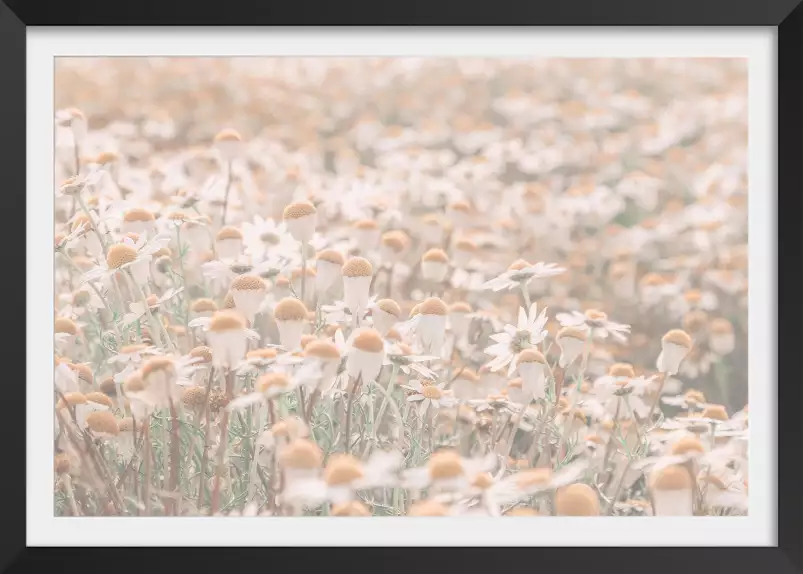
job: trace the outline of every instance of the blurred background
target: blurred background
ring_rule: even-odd
[[[145,193],[157,204],[177,195],[198,194],[200,202],[215,203],[204,183],[217,168],[209,152],[214,136],[224,127],[238,130],[246,145],[246,172],[240,179],[234,208],[276,218],[291,197],[307,196],[326,209],[322,233],[339,234],[361,216],[376,217],[383,229],[405,229],[414,239],[422,234],[419,221],[431,213],[445,215],[446,238],[452,238],[454,205],[466,201],[473,218],[462,237],[470,239],[472,257],[463,270],[492,278],[516,260],[555,262],[568,268],[567,273],[530,286],[534,299],[556,311],[603,309],[612,320],[633,325],[629,344],[604,343],[594,352],[599,372],[615,360],[631,362],[643,373],[654,372],[662,334],[672,328],[684,328],[694,339],[694,348],[673,384],[680,392],[694,387],[732,412],[747,403],[747,63],[737,59],[184,58],[58,58],[55,69],[55,109],[77,107],[87,117],[90,133],[80,152],[87,163],[103,152],[114,152],[118,165],[116,179],[122,195]],[[470,300],[476,308],[502,316],[518,307],[517,295],[482,291],[469,280],[456,283],[449,298]],[[71,174],[71,158],[58,160],[61,138],[57,137],[57,184]],[[408,312],[414,298],[401,291],[402,302]],[[459,247],[445,240],[452,254]],[[182,157],[178,171],[172,159]]]

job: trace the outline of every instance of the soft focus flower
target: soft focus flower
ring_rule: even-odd
[[[684,331],[677,328],[666,333],[661,340],[662,346],[662,350],[657,360],[657,367],[660,372],[670,374],[674,374],[678,372],[680,364],[692,348],[692,342],[690,336]]]
[[[524,261],[513,263],[507,271],[495,278],[488,281],[483,284],[483,288],[498,291],[505,289],[511,289],[527,285],[531,281],[535,278],[545,278],[554,276],[563,273],[565,269],[557,266],[556,264],[539,262],[533,265]]]
[[[542,309],[541,313],[537,314],[537,304],[533,303],[528,312],[523,308],[519,308],[517,326],[506,325],[503,332],[492,335],[491,339],[496,343],[485,349],[485,353],[495,358],[487,365],[490,370],[497,371],[509,365],[508,373],[512,373],[516,368],[516,357],[523,350],[539,344],[546,336],[547,332],[543,329],[547,321],[546,308]]]
[[[414,392],[406,398],[408,402],[419,402],[419,413],[424,413],[431,407],[435,409],[456,405],[457,403],[456,398],[446,395],[444,392],[445,383],[422,385],[421,382],[414,380],[404,387]]]
[[[346,363],[346,368],[352,378],[362,378],[364,383],[376,379],[382,367],[385,352],[382,337],[373,329],[366,328],[357,331],[348,343],[349,348]]]
[[[563,327],[576,327],[585,329],[590,331],[594,337],[598,337],[604,339],[610,335],[614,338],[623,342],[627,340],[627,336],[630,332],[630,326],[610,321],[605,313],[594,309],[590,309],[583,313],[576,311],[569,313],[559,313],[555,316]]]

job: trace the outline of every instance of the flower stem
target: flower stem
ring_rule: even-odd
[[[255,439],[253,441],[253,450],[252,457],[250,464],[246,503],[252,500],[255,494],[257,484],[258,470],[258,464],[257,457],[259,453],[259,447],[257,441],[262,431],[264,424],[264,409],[258,408],[256,415],[256,420],[257,418]]]
[[[213,515],[218,511],[220,494],[221,478],[225,456],[225,452],[228,446],[229,409],[224,409],[221,422],[221,427],[219,444],[217,453],[217,459],[211,505],[211,514]],[[235,372],[229,368],[226,374],[226,398],[230,400],[233,398],[234,378]]]
[[[64,487],[65,493],[67,497],[71,512],[73,516],[79,516],[81,515],[75,500],[74,490],[71,478],[69,474],[64,474],[63,479],[64,483]]]
[[[372,438],[376,439],[377,431],[381,424],[383,416],[389,402],[393,402],[392,395],[395,387],[395,383],[398,371],[398,366],[394,365],[392,369],[390,379],[388,383],[387,390],[383,389],[379,384],[374,385],[383,392],[384,397],[375,420],[375,423],[372,429]]]
[[[307,412],[305,408],[305,397],[303,387],[299,386],[297,389],[298,399],[298,411],[301,415],[302,419],[305,424],[309,424],[309,420]]]
[[[162,469],[161,486],[162,490],[166,490],[168,485],[168,469],[169,465],[168,456],[169,437],[168,420],[168,411],[166,409],[160,412],[160,416],[161,428],[160,427],[161,441]]]
[[[175,404],[170,399],[171,430],[170,455],[171,460],[169,490],[172,494],[179,494],[178,486],[179,478],[179,467],[181,463],[180,450],[179,424],[177,410]],[[178,511],[178,499],[171,498],[170,501],[173,515],[177,515]]]
[[[222,216],[222,221],[221,225],[225,226],[226,222],[227,212],[228,203],[230,190],[232,177],[232,161],[228,160],[227,164],[226,175],[226,183],[224,195],[223,211]]]
[[[126,275],[129,281],[129,285],[133,287],[138,295],[146,313],[149,323],[153,327],[154,325],[158,326],[161,335],[164,339],[164,346],[169,351],[175,351],[173,344],[162,322],[155,319],[152,314],[145,295],[143,291],[139,285],[135,280],[130,270],[126,270]]]
[[[628,458],[627,462],[624,468],[619,480],[616,488],[611,497],[607,508],[605,514],[607,515],[611,513],[619,496],[625,480],[627,474],[630,469],[632,463],[632,459]]]
[[[74,162],[75,176],[77,177],[80,173],[81,169],[80,152],[80,147],[76,140],[75,131],[71,129],[71,132],[73,136],[73,150]]]
[[[537,467],[539,461],[542,454],[542,450],[538,448],[539,446],[540,437],[543,432],[547,422],[550,418],[557,407],[557,401],[553,404],[549,404],[545,401],[543,418],[539,421],[539,425],[535,433],[532,445],[528,454],[528,458],[532,459],[534,455],[533,468]]]
[[[146,417],[145,423],[143,428],[145,445],[144,462],[144,496],[145,515],[147,516],[151,514],[151,492],[152,458],[152,446],[150,436],[150,417]]]
[[[666,379],[666,374],[662,373],[658,375],[661,379],[658,391],[657,390],[656,396],[645,419],[645,429],[651,422],[651,418],[660,400]]]
[[[344,432],[345,446],[344,450],[346,454],[350,454],[351,440],[350,434],[351,428],[351,418],[354,399],[359,391],[362,380],[362,373],[360,373],[354,383],[352,391],[349,395],[346,412],[345,428]]]
[[[398,406],[392,396],[392,382],[389,384],[387,389],[383,387],[376,382],[372,382],[373,386],[381,392],[384,396],[383,406],[390,405],[396,416],[399,424],[403,424],[402,414]],[[381,423],[382,410],[380,409],[379,416],[376,418],[374,428],[374,438],[376,438],[376,433]],[[399,443],[403,438],[403,436],[398,437]]]
[[[641,445],[641,432],[638,427],[639,422],[636,417],[635,413],[630,403],[627,394],[623,397],[623,399],[630,415],[633,421],[634,428],[636,432],[637,440],[639,445]]]
[[[215,377],[215,370],[212,366],[208,377],[204,402],[203,427],[202,431],[203,435],[203,452],[201,461],[198,500],[198,511],[202,508],[205,483],[206,468],[208,461],[208,446],[207,446],[210,427],[210,409],[209,400],[211,392],[211,388]]]
[[[313,410],[316,402],[320,396],[320,390],[316,389],[311,393],[306,409],[305,422],[309,423],[313,418]]]

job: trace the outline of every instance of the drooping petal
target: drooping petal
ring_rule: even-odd
[[[500,370],[506,366],[509,362],[513,360],[513,355],[509,354],[506,356],[501,356],[488,363],[487,367],[493,372]]]
[[[509,344],[505,343],[497,343],[497,344],[487,347],[483,352],[494,357],[510,353],[509,352]]]
[[[493,341],[507,345],[511,340],[511,336],[506,332],[501,333],[492,334],[489,338]]]
[[[527,314],[527,313],[523,307],[519,307],[518,311],[518,315],[517,326],[519,330],[528,329],[529,320]]]

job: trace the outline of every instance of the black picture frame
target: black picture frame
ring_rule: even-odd
[[[701,571],[786,573],[803,571],[801,444],[801,294],[800,270],[803,179],[803,39],[803,7],[798,0],[739,1],[725,0],[678,0],[657,3],[634,0],[567,0],[545,3],[498,0],[492,3],[440,2],[297,2],[258,3],[230,0],[223,5],[186,0],[119,2],[92,0],[1,0],[0,5],[0,57],[3,85],[0,89],[1,209],[8,216],[1,228],[4,261],[11,275],[2,284],[10,335],[3,342],[5,374],[1,400],[5,407],[0,418],[3,463],[0,478],[7,505],[0,510],[4,530],[0,548],[0,566],[5,572],[50,571],[55,568],[86,572],[97,570],[200,571],[208,569],[284,568],[323,569],[338,564],[408,570],[434,565],[472,571],[493,571],[508,568],[558,569],[562,572],[589,572],[601,567],[627,572],[670,572]],[[464,548],[459,550],[361,549],[360,561],[354,560],[354,549],[234,549],[198,548],[180,551],[153,548],[59,549],[26,548],[25,476],[16,469],[25,462],[25,386],[24,357],[27,350],[24,326],[26,253],[19,241],[26,233],[26,123],[26,26],[158,25],[450,25],[777,26],[778,140],[778,428],[778,501],[777,548],[650,548],[518,549]]]

